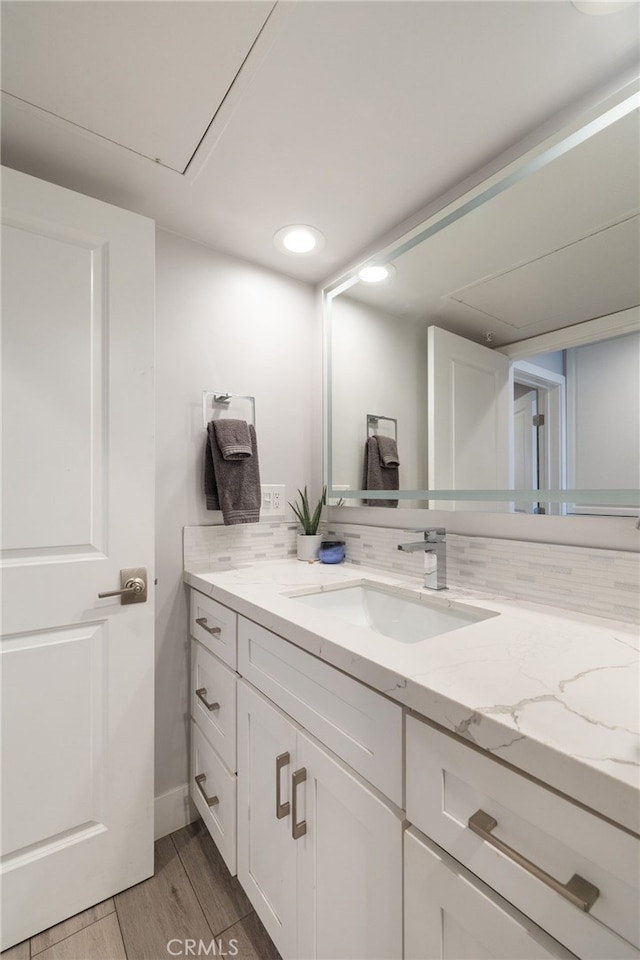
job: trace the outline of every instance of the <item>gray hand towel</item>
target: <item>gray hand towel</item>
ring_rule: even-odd
[[[376,438],[378,446],[379,454],[383,467],[398,467],[400,464],[398,453],[396,439],[381,435],[377,435]],[[395,489],[392,486],[387,489]]]
[[[223,418],[212,421],[218,445],[223,458],[227,460],[238,460],[250,457],[252,453],[251,439],[248,422],[242,420]]]
[[[205,450],[204,477],[204,486],[207,510],[222,510],[224,525],[259,522],[261,492],[256,434],[253,425],[248,425],[252,455],[243,459],[229,460],[224,459],[217,440],[215,424],[223,421],[211,421],[207,427],[208,440]]]
[[[380,437],[372,436],[366,441],[364,453],[363,478],[363,490],[399,490],[399,473],[398,466],[384,466],[379,445]],[[372,499],[364,499],[362,504],[371,506],[398,507],[398,500]]]

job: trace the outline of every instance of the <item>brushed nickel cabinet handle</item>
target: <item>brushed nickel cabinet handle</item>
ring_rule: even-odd
[[[290,809],[290,801],[281,802],[281,770],[290,763],[290,756],[289,752],[285,752],[276,757],[276,818],[281,819],[289,815]]]
[[[200,688],[195,691],[196,695],[207,708],[210,711],[212,711],[220,708],[220,704],[217,702],[209,703],[206,698],[207,690],[206,688]]]
[[[208,622],[206,617],[196,618],[196,623],[209,633],[216,636],[221,634],[221,627],[212,627],[208,626]]]
[[[490,845],[497,849],[581,910],[588,912],[599,896],[599,889],[575,873],[565,885],[508,845],[494,836],[491,832],[497,827],[497,821],[482,810],[479,810],[468,819],[468,827]]]
[[[218,804],[219,800],[218,796],[209,797],[206,792],[204,785],[206,781],[206,774],[200,774],[195,776],[195,782],[205,801],[209,807]]]
[[[305,782],[307,778],[307,769],[303,767],[296,771],[292,775],[292,837],[296,840],[305,835],[307,831],[306,819],[298,822],[297,815],[297,789],[298,785]]]

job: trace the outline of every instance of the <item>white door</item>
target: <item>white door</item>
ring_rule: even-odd
[[[535,390],[530,390],[521,396],[514,400],[513,427],[513,485],[516,490],[523,489],[538,489],[538,471],[537,428],[534,424],[534,418],[537,413],[537,394]],[[515,502],[514,507],[515,512],[532,513],[536,510],[537,504],[530,502]]]
[[[432,325],[428,330],[427,374],[428,380],[428,486],[434,490],[487,490],[508,488],[509,474],[509,413],[509,361],[504,355]],[[438,509],[507,509],[508,503],[434,501],[429,506]]]
[[[306,821],[306,832],[296,840],[298,880],[298,948],[296,956],[301,960],[341,960],[346,957],[361,960],[399,960],[402,956],[402,822],[399,815],[375,790],[346,769],[306,735],[299,733],[295,769],[304,771],[305,779],[296,789],[296,822]]]
[[[2,885],[3,949],[153,874],[153,593],[154,501],[153,394],[154,222],[4,168],[2,172],[2,511],[3,515],[2,564]],[[121,568],[146,567],[149,596],[147,602],[121,605],[119,598],[98,599],[98,593],[119,588]]]
[[[289,718],[243,681],[239,681],[237,694],[238,714],[238,877],[250,900],[281,955],[287,960],[296,960],[296,925],[298,890],[296,875],[296,847],[291,835],[292,812],[291,793],[291,777],[296,761],[296,728]]]
[[[430,843],[412,828],[405,835],[405,959],[410,960],[540,960],[552,958],[576,960],[571,953],[435,845]]]

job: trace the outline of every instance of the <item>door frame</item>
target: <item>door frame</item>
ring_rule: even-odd
[[[514,480],[513,451],[514,447],[514,384],[518,383],[535,389],[538,393],[538,413],[544,415],[544,427],[539,429],[538,468],[541,489],[565,489],[567,456],[566,445],[566,379],[563,374],[559,374],[528,361],[521,360],[511,363],[509,370],[509,483],[513,488]],[[560,503],[544,503],[545,514],[565,515],[567,505]]]

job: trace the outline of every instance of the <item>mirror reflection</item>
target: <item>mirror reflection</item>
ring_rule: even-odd
[[[469,500],[465,507],[535,513],[633,513],[640,484],[640,346],[639,115],[637,92],[616,114],[580,130],[569,148],[550,150],[547,145],[524,164],[478,189],[367,265],[391,264],[391,274],[375,283],[353,275],[327,296],[331,351],[328,358],[330,485],[333,501],[367,505],[461,507],[473,491],[508,491],[512,494]],[[436,491],[461,491],[459,500],[431,500]]]

